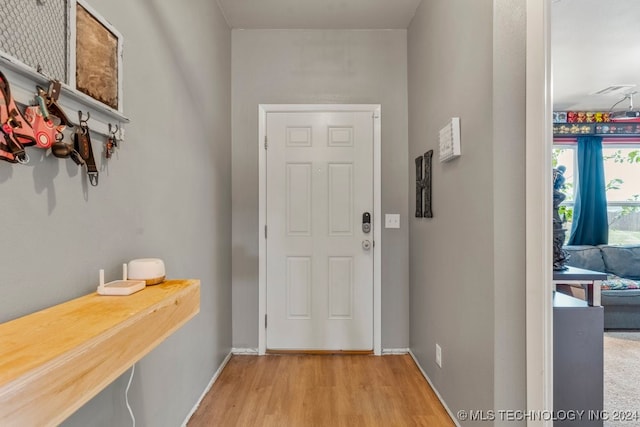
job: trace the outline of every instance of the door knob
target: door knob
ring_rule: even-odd
[[[362,244],[363,249],[368,250],[371,248],[371,242],[368,240],[364,240],[363,239]]]

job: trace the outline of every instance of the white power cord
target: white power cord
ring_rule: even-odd
[[[132,367],[132,368],[130,376],[125,392],[125,402],[132,420],[132,426],[135,427],[136,423],[134,414],[128,400],[128,394],[133,378],[135,370],[135,363]]]

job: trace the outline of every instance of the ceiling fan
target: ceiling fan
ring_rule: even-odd
[[[640,111],[634,110],[633,101],[633,95],[637,93],[637,91],[635,91],[627,94],[619,101],[612,106],[609,111],[609,116],[611,120],[619,121],[628,120],[632,120],[640,118]],[[626,99],[629,99],[629,106],[627,110],[617,111],[612,111],[615,107]]]

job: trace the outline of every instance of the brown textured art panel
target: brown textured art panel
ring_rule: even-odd
[[[81,6],[77,4],[76,72],[76,85],[77,89],[115,109],[118,109],[118,38],[93,16]]]

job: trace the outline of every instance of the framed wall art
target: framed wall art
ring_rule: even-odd
[[[76,89],[118,111],[122,111],[122,83],[121,79],[122,57],[122,36],[117,30],[96,12],[83,0],[70,1],[70,20],[75,23],[71,32],[71,43],[75,45],[70,60],[71,68],[75,70],[72,76]]]

